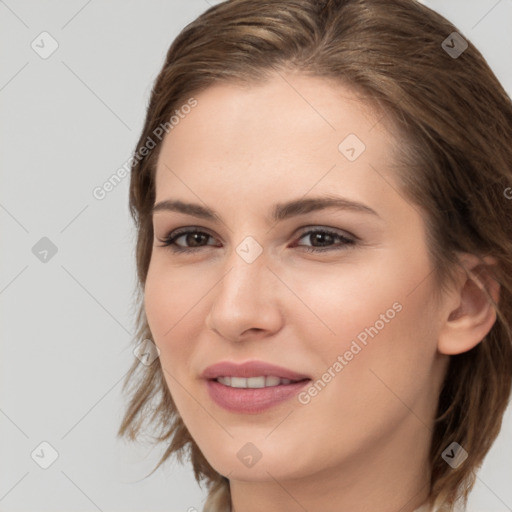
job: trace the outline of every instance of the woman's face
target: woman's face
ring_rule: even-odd
[[[165,137],[156,172],[155,240],[145,288],[146,313],[168,387],[186,427],[211,465],[221,474],[239,480],[297,479],[334,471],[353,479],[378,459],[404,464],[412,455],[426,460],[432,419],[447,359],[435,347],[441,318],[433,302],[432,268],[427,253],[424,221],[418,209],[399,192],[391,150],[399,143],[384,128],[383,120],[343,86],[297,74],[275,75],[270,81],[255,85],[217,84],[195,96],[197,103]],[[209,376],[237,376],[222,383],[202,377],[207,368],[220,362],[242,363],[259,362],[282,368],[213,369]],[[177,234],[174,245],[163,246],[165,239]],[[292,382],[263,378],[269,376],[294,378]],[[245,386],[267,386],[246,390]]]

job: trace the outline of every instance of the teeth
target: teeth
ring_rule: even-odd
[[[281,383],[281,379],[278,377],[273,376],[269,376],[265,378],[265,386],[268,387],[276,386],[280,384]]]
[[[262,376],[246,378],[225,376],[223,377],[218,377],[216,380],[220,383],[227,386],[237,388],[249,388],[253,389],[267,387],[271,387],[290,384],[293,380],[281,378],[274,376]]]
[[[243,379],[239,379],[240,383],[239,387],[260,388],[261,388],[265,387],[266,383],[266,379],[263,377],[250,377],[252,378]],[[245,383],[241,381],[245,381],[246,379],[246,383]],[[233,379],[232,377],[232,381],[233,383]]]

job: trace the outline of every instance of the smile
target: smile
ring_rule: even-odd
[[[275,376],[259,376],[247,378],[230,376],[225,376],[216,378],[216,381],[226,386],[237,388],[258,388],[273,387],[281,385],[287,385],[295,381],[288,379]]]

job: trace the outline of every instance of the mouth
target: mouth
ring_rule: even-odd
[[[310,377],[292,370],[261,361],[251,361],[240,364],[224,361],[207,368],[201,375],[205,382],[210,399],[218,406],[232,413],[254,414],[259,413],[291,399],[313,380]]]
[[[294,384],[311,380],[312,379],[307,378],[295,380],[271,375],[269,376],[259,376],[246,378],[233,376],[222,376],[215,379],[211,379],[227,387],[243,389],[257,389],[273,387]]]
[[[309,375],[303,374],[290,369],[262,361],[255,360],[242,363],[236,363],[229,361],[225,361],[217,363],[208,367],[202,372],[201,377],[205,379],[224,379],[222,383],[231,387],[260,387],[275,386],[281,383],[289,381],[295,382],[310,378]],[[278,383],[277,379],[280,379]]]

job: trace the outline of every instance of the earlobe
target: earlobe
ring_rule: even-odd
[[[451,355],[462,353],[472,349],[488,334],[495,322],[497,317],[494,303],[498,303],[500,286],[493,276],[492,270],[497,261],[493,258],[487,256],[483,261],[472,255],[465,254],[460,258],[462,267],[461,272],[461,278],[451,295],[451,300],[447,301],[446,319],[440,330],[438,341],[438,351],[444,354]]]

